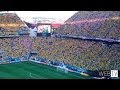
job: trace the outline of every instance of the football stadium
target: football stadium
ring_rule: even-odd
[[[120,11],[78,11],[72,16],[68,18],[65,22],[60,24],[56,23],[41,22],[33,23],[27,22],[23,20],[15,13],[0,13],[0,79],[103,79],[107,77],[100,76],[98,71],[111,70],[120,70]]]

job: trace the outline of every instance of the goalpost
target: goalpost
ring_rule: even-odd
[[[66,73],[68,73],[68,69],[64,66],[63,67],[61,66],[57,66],[57,71],[62,71]]]

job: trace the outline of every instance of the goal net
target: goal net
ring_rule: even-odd
[[[65,67],[59,66],[57,66],[57,71],[61,71],[67,73],[68,73],[68,69],[64,66]]]

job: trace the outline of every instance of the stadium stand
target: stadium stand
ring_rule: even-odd
[[[28,45],[29,43],[28,41],[29,29],[22,21],[15,13],[1,13],[0,16],[0,43],[1,41],[0,48],[0,52],[4,52],[1,54],[1,58],[4,58],[1,61],[1,63],[7,63],[13,61],[21,61],[19,60],[21,59],[17,58],[25,55],[29,52],[28,47],[29,49]],[[20,37],[21,36],[23,37]]]
[[[13,56],[15,58],[20,57],[26,55],[30,52],[30,48],[32,43],[29,37],[23,36],[25,37],[21,36],[23,37],[18,37],[4,38],[0,38],[0,43],[1,41],[0,47],[0,51],[4,51],[6,57],[8,57],[8,56],[12,58]]]
[[[75,66],[82,67],[80,68],[85,68],[89,70],[104,70],[115,69],[119,69],[120,65],[119,61],[120,49],[119,50],[120,46],[119,44],[112,44],[100,42],[79,40],[71,39],[51,38],[47,38],[37,37],[34,42],[35,42],[36,46],[33,47],[33,50],[35,50],[37,49],[39,56],[52,60],[63,61],[68,64]]]
[[[93,38],[102,38],[106,39],[104,38],[111,39],[120,39],[120,33],[119,31],[120,27],[119,23],[120,25],[120,12],[118,11],[81,11],[77,13],[68,19],[65,23],[66,24],[62,26],[57,30],[54,32],[64,35],[68,35],[81,36]]]
[[[17,15],[18,14],[12,13],[1,13],[0,16],[0,36],[5,36],[14,35],[18,35],[18,30],[23,29],[21,30],[25,32],[25,30],[27,34],[29,31],[29,30],[22,21]]]
[[[120,45],[119,40],[120,42],[120,20],[119,15],[120,17],[120,12],[118,11],[80,11],[67,20],[65,25],[62,25],[58,30],[54,31],[56,35],[57,33],[59,37],[59,38],[54,38],[50,37],[46,39],[44,38],[38,39],[42,41],[41,42],[40,46],[38,46],[39,54],[40,56],[53,60],[63,61],[66,63],[76,66],[88,69],[89,70],[103,70],[120,69]],[[82,40],[80,39],[67,38],[69,35],[72,36],[78,36],[83,38]],[[66,38],[62,38],[61,37],[60,35],[68,35]],[[87,40],[83,39],[87,36]],[[84,19],[86,20],[82,21],[80,21]]]

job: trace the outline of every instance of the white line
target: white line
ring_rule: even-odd
[[[33,78],[35,78],[37,77],[33,77],[31,74],[33,73],[29,73],[29,76]]]
[[[41,76],[36,75],[38,74],[30,73],[29,72],[29,76],[33,78],[39,79],[47,79],[43,77],[41,78],[39,77]],[[34,76],[31,75],[33,74]],[[34,77],[35,76],[36,76],[38,77]]]
[[[68,75],[74,76],[80,78],[82,78],[78,76],[71,73]]]

